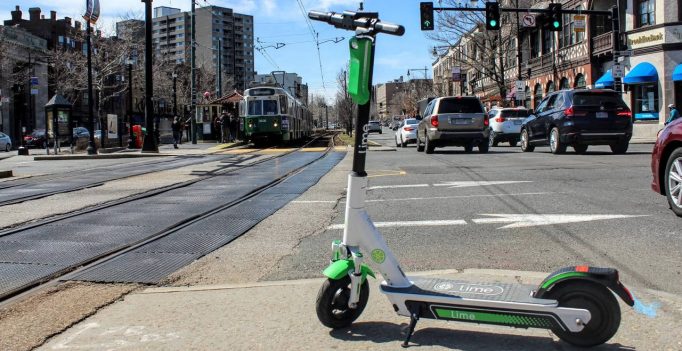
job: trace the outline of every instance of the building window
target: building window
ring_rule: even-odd
[[[637,6],[636,6],[638,22],[637,25],[638,27],[650,25],[655,25],[655,0],[637,0]]]
[[[575,79],[574,87],[580,89],[587,87],[586,86],[586,82],[583,74],[578,74]]]
[[[541,85],[539,83],[535,85],[534,90],[534,109],[537,109],[542,99],[543,94]]]
[[[569,89],[569,82],[567,78],[565,77],[563,77],[560,81],[560,86],[559,88],[560,90]]]
[[[555,90],[554,82],[553,81],[549,81],[547,84],[546,93],[549,93],[547,94],[554,92]]]
[[[542,53],[547,55],[550,51],[551,53],[552,44],[552,40],[553,32],[552,32],[548,30],[543,30],[542,34],[543,40]]]
[[[526,86],[525,91],[525,108],[530,109],[531,107],[531,94],[530,87],[528,86]]]
[[[634,94],[634,107],[633,111],[636,115],[636,118],[640,119],[657,118],[659,110],[658,91],[657,83],[646,83],[632,86]]]

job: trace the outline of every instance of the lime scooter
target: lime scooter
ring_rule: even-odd
[[[354,146],[352,171],[349,176],[343,241],[337,240],[332,243],[331,263],[323,272],[327,279],[319,290],[316,303],[317,316],[322,324],[334,329],[347,327],[360,316],[368,301],[369,291],[367,276],[376,277],[365,261],[364,253],[369,253],[369,260],[377,266],[384,279],[380,286],[399,315],[410,317],[403,346],[407,347],[419,318],[425,318],[529,328],[551,329],[559,338],[573,345],[587,347],[605,343],[617,332],[620,322],[620,308],[613,292],[630,306],[634,305],[633,297],[621,283],[616,269],[581,266],[566,267],[551,274],[538,286],[497,283],[473,282],[435,278],[407,277],[365,210],[367,176],[365,169],[370,101],[376,34],[383,33],[400,36],[405,32],[402,26],[379,21],[378,13],[360,12],[327,13],[312,11],[308,14],[311,19],[328,23],[342,29],[355,31],[356,35],[350,39],[350,59],[348,92],[358,107]]]

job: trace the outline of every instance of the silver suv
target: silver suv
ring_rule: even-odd
[[[433,152],[436,147],[451,146],[463,146],[466,152],[473,151],[474,146],[478,146],[479,152],[486,153],[489,149],[489,120],[478,97],[440,97],[431,101],[426,107],[417,129],[417,152],[425,151],[429,154]]]

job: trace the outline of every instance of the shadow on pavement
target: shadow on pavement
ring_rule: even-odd
[[[485,332],[463,331],[455,329],[439,328],[432,328],[428,327],[421,329],[418,324],[410,343],[410,348],[422,346],[437,346],[467,351],[496,350],[516,350],[520,351],[535,350],[584,350],[584,348],[575,347],[560,341],[555,341],[549,337],[525,336],[520,335],[498,334]],[[404,335],[401,331],[406,327],[406,322],[400,325],[386,322],[359,322],[353,324],[350,328],[330,331],[330,336],[340,340],[353,341],[370,341],[376,343],[395,343],[397,350],[404,339]],[[617,344],[605,344],[594,348],[590,350],[626,351],[636,350],[634,348]]]

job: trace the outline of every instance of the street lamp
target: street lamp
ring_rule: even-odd
[[[174,118],[177,117],[177,83],[176,85],[177,79],[177,74],[174,70],[172,73],[173,85],[173,112]]]
[[[407,70],[407,74],[408,80],[410,77],[410,72],[413,71],[423,71],[424,75],[424,79],[427,79],[427,76],[428,68],[426,67],[418,69],[409,69]]]
[[[145,115],[147,132],[145,136],[142,151],[144,153],[158,153],[158,146],[156,142],[154,124],[154,114],[152,96],[153,96],[153,92],[152,49],[152,0],[142,0],[145,4]]]
[[[127,112],[129,123],[129,141],[128,148],[131,149],[136,148],[133,131],[133,120],[132,116],[133,112],[133,82],[132,69],[135,62],[131,56],[130,58],[126,59],[126,62],[128,70],[128,97]]]

